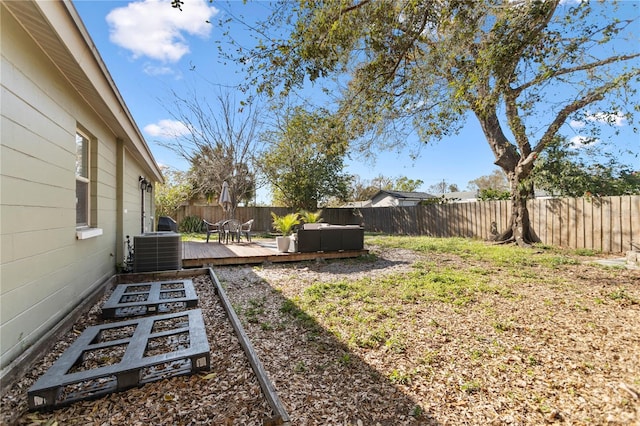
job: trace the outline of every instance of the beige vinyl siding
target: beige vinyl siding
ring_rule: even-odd
[[[124,223],[125,235],[129,235],[132,237],[140,234],[141,226],[141,191],[138,183],[139,177],[145,175],[140,168],[135,167],[135,164],[128,152],[125,161],[125,176],[124,195],[124,208],[126,212],[124,215]],[[145,199],[149,196],[145,193]],[[136,185],[129,185],[133,182]]]
[[[140,193],[137,177],[145,174],[132,153],[125,150],[125,174],[122,179],[125,213],[122,229],[118,229],[118,215],[124,213],[117,209],[118,179],[116,170],[118,147],[117,138],[103,120],[44,55],[40,49],[3,7],[1,20],[2,58],[0,176],[0,346],[2,358],[1,369],[51,328],[94,289],[114,273],[121,253],[117,241],[127,234],[136,236],[140,230]],[[103,229],[103,235],[85,240],[76,239],[75,216],[75,133],[78,128],[85,131],[91,140],[91,225]]]

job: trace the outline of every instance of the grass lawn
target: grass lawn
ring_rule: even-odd
[[[532,250],[456,238],[394,237],[367,237],[365,243],[372,253],[364,258],[321,263],[285,264],[215,269],[295,424],[540,424],[560,422],[571,424],[637,424],[640,420],[640,273],[632,270],[600,266],[591,262],[598,254],[584,250],[572,251],[540,246]]]

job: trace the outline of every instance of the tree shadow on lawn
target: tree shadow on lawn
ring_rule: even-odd
[[[426,411],[394,384],[392,380],[353,352],[313,318],[247,267],[216,268],[215,273],[221,282],[245,330],[291,418],[292,424],[301,425],[333,424],[374,425],[438,425],[431,413]]]

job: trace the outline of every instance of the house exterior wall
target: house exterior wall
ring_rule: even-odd
[[[382,194],[382,196],[375,197],[372,201],[371,203],[371,207],[393,207],[398,205],[397,200],[397,199],[387,194]]]
[[[414,199],[400,199],[392,196],[388,194],[380,194],[379,196],[373,198],[371,203],[371,207],[385,207],[408,206],[413,206],[417,205],[419,201]]]
[[[0,238],[0,368],[4,368],[50,329],[97,287],[115,273],[116,264],[122,260],[124,235],[137,235],[140,231],[141,205],[138,178],[148,170],[113,132],[84,96],[80,95],[13,16],[1,5],[1,53]],[[102,234],[88,239],[77,239],[76,214],[75,172],[76,150],[75,135],[78,128],[90,136],[91,180],[91,227],[103,230]]]
[[[396,201],[396,205],[401,206],[416,206],[419,202],[419,200],[413,200],[401,199],[397,199]]]

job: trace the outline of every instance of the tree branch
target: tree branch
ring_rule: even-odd
[[[585,96],[570,103],[560,110],[557,116],[549,126],[540,140],[536,145],[533,150],[534,153],[540,153],[552,140],[561,126],[563,125],[570,114],[592,103],[602,100],[607,93],[620,85],[620,82],[614,80],[591,90]],[[526,161],[531,163],[536,159],[530,156],[532,158],[527,158]],[[639,71],[635,74],[640,74],[640,69]]]
[[[635,58],[640,57],[640,53],[628,55],[620,55],[607,58],[603,60],[568,68],[559,69],[550,74],[540,74],[530,81],[525,83],[522,85],[513,89],[518,95],[523,91],[544,81],[564,75],[576,72],[589,70],[613,63],[623,61],[627,61]]]
[[[340,12],[340,14],[345,14],[357,9],[363,7],[369,3],[370,3],[370,0],[363,0],[362,2],[358,3],[355,4],[349,7],[341,9]]]

